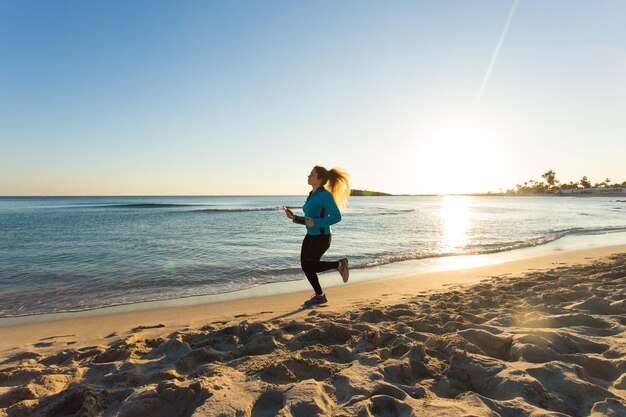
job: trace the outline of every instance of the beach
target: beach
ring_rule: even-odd
[[[587,2],[491,1],[310,2],[196,1],[189,2],[17,1],[0,1],[2,121],[0,179],[0,417],[626,417],[626,126],[621,109],[626,108],[626,1]]]
[[[85,314],[66,318],[0,327],[0,416],[389,416],[626,416],[626,245],[551,254],[472,269],[434,272],[354,283],[327,289],[329,304],[303,310],[300,305],[309,293],[283,294],[218,303],[105,314]]]

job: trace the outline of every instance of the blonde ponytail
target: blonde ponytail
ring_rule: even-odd
[[[350,194],[350,175],[344,170],[340,168],[332,168],[331,170],[327,170],[323,167],[317,166],[314,168],[317,173],[318,177],[322,179],[324,187],[331,193],[338,207],[343,210],[347,205],[347,201]]]

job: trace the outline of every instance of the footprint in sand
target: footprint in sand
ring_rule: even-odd
[[[165,325],[161,323],[154,325],[146,325],[148,326],[141,325],[134,328],[131,331],[134,333],[144,330],[150,329],[161,328],[165,327]]]
[[[275,417],[281,409],[285,406],[285,397],[283,393],[279,391],[271,390],[263,393],[256,402],[253,407],[251,417]]]
[[[411,406],[393,397],[385,395],[376,395],[370,398],[371,404],[371,411],[374,416],[404,416],[408,417],[414,413]]]
[[[34,360],[35,361],[39,361],[42,357],[43,356],[39,354],[34,352],[30,352],[26,351],[28,352],[22,352],[9,358],[4,361],[0,362],[2,365],[10,363],[26,361]]]

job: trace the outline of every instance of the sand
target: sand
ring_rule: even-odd
[[[196,416],[626,416],[626,246],[555,254],[482,268],[424,274],[328,288],[329,304],[304,310],[298,306],[309,294],[288,294],[216,304],[90,316],[0,328],[0,416]]]

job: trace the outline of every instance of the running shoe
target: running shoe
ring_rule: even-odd
[[[343,258],[339,260],[339,263],[338,270],[342,278],[344,283],[347,283],[349,279],[349,262],[347,258]]]
[[[326,303],[327,301],[325,294],[314,294],[311,298],[303,303],[303,305],[308,306],[322,304]]]

